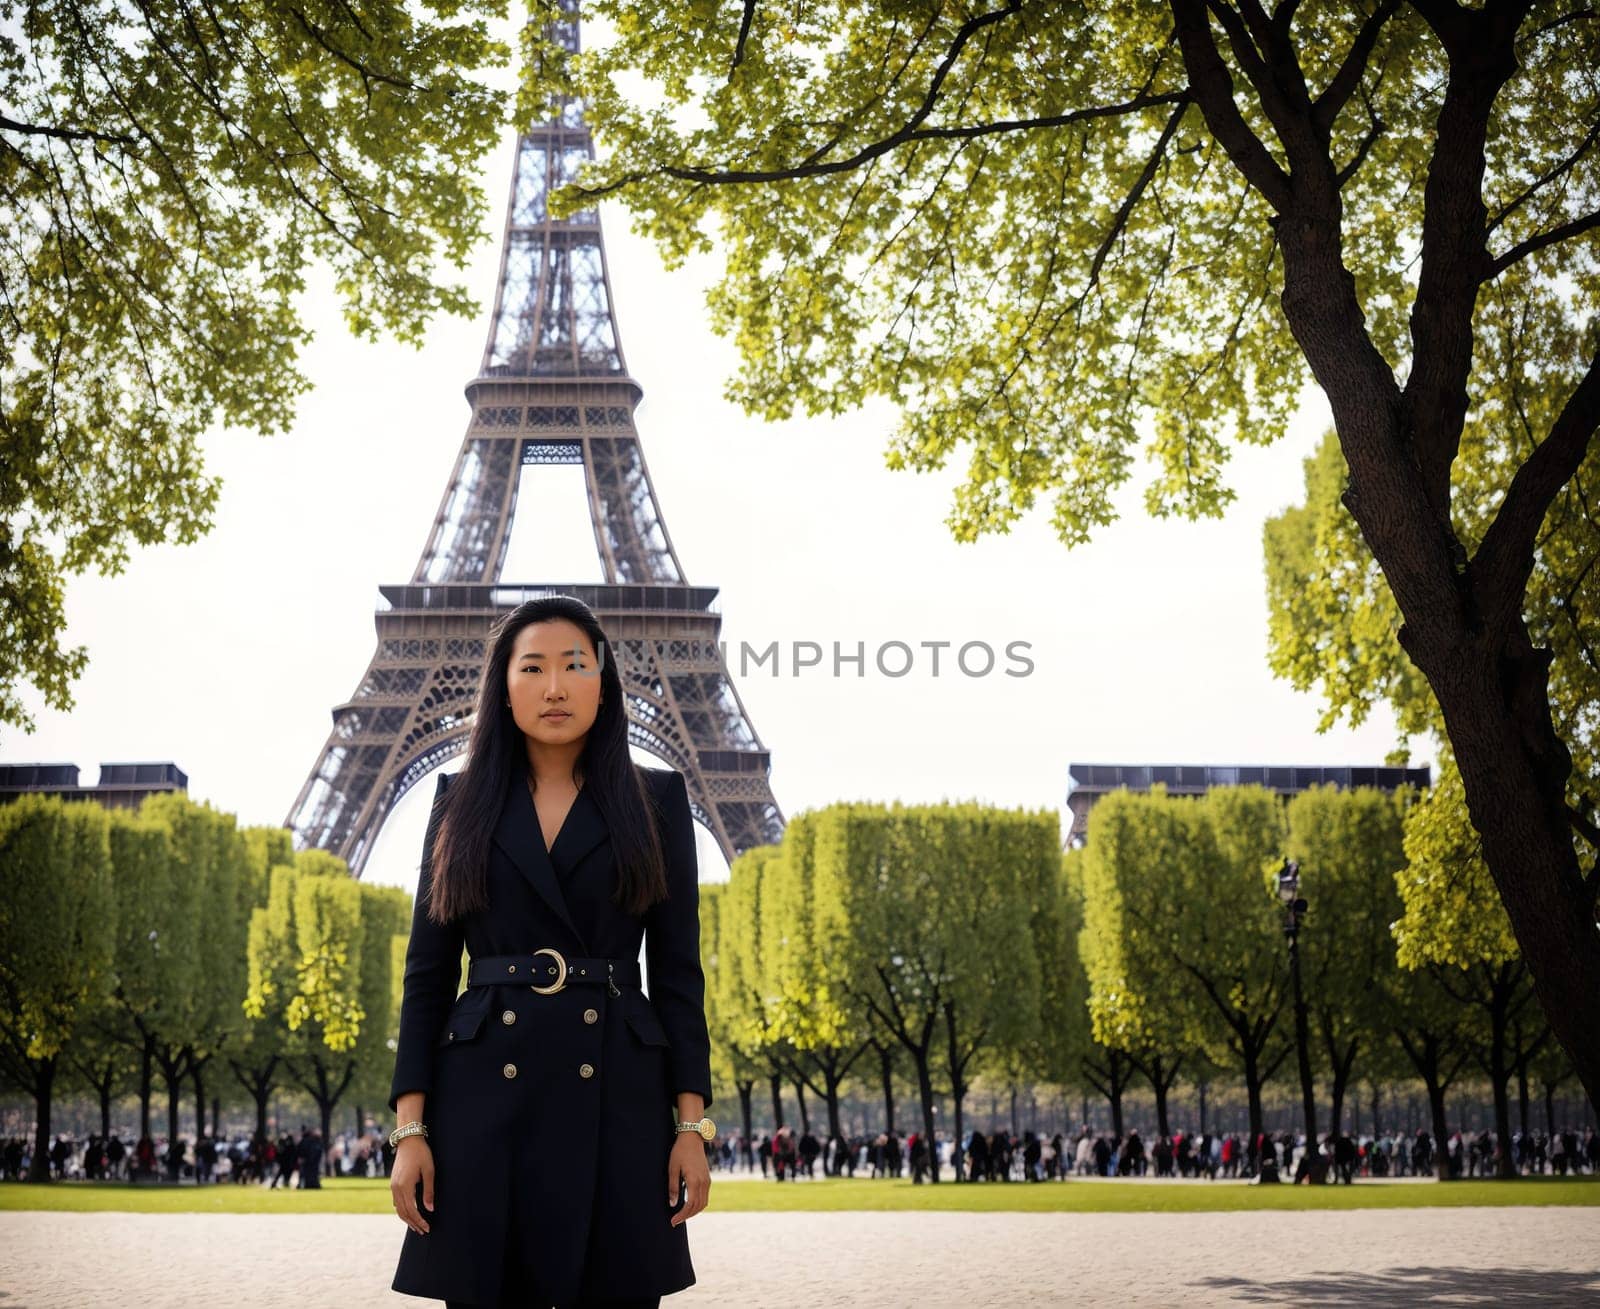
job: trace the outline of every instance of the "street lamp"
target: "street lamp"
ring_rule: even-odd
[[[1305,912],[1307,905],[1305,901],[1299,898],[1299,862],[1285,858],[1277,876],[1277,888],[1279,900],[1285,905],[1287,916],[1286,932],[1290,935],[1292,941],[1298,929],[1297,915]]]
[[[1285,858],[1277,875],[1277,895],[1285,910],[1284,932],[1288,940],[1289,963],[1294,997],[1296,1042],[1306,1138],[1306,1163],[1309,1180],[1318,1184],[1326,1179],[1317,1136],[1315,1091],[1310,1060],[1307,1007],[1303,994],[1298,952],[1298,936],[1301,918],[1307,913],[1308,903],[1300,894],[1298,861]]]

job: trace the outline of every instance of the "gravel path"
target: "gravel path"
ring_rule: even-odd
[[[1600,1306],[1600,1249],[1594,1208],[1521,1207],[1303,1212],[1162,1214],[877,1213],[703,1213],[689,1223],[699,1284],[663,1301],[663,1309],[853,1306],[934,1309],[996,1305],[1286,1305],[1305,1306],[1462,1304]],[[0,1212],[0,1309],[241,1305],[272,1309],[395,1309],[441,1304],[388,1290],[402,1233],[391,1216],[309,1216]]]

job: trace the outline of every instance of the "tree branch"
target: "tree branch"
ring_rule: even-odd
[[[1370,122],[1369,130],[1364,136],[1351,160],[1336,173],[1335,184],[1340,190],[1354,176],[1366,158],[1371,148],[1386,129],[1386,125],[1368,104]]]
[[[1581,235],[1600,226],[1600,209],[1560,226],[1524,240],[1491,261],[1483,280],[1491,280],[1511,266],[1532,253],[1575,236]]]
[[[1211,131],[1245,179],[1280,213],[1289,207],[1291,197],[1290,179],[1246,122],[1235,103],[1233,78],[1217,50],[1203,0],[1170,0],[1180,46],[1190,78],[1190,89]]]
[[[1506,205],[1487,223],[1487,231],[1492,233],[1518,208],[1541,189],[1570,171],[1593,144],[1600,133],[1600,116],[1597,116],[1578,146],[1562,160],[1537,178],[1525,189]]]
[[[1275,33],[1282,39],[1288,36],[1294,15],[1299,6],[1299,0],[1281,0],[1272,13],[1272,23]]]
[[[406,80],[371,68],[342,49],[334,45],[326,35],[310,21],[300,8],[290,4],[287,8],[307,33],[330,54],[356,71],[361,78],[369,101],[371,94],[371,84],[375,82],[414,92],[427,93],[429,89]]]
[[[1410,318],[1413,366],[1401,399],[1427,508],[1440,524],[1449,524],[1450,470],[1457,453],[1467,409],[1477,289],[1487,269],[1485,215],[1482,193],[1488,126],[1499,91],[1517,70],[1513,39],[1525,0],[1513,6],[1463,11],[1450,0],[1429,0],[1417,7],[1439,36],[1449,58],[1448,79],[1425,184],[1420,273]]]
[[[1167,148],[1191,102],[1185,93],[1175,102],[1175,106],[1140,174],[1119,207],[1106,234],[1095,253],[1083,296],[1096,284],[1104,262],[1116,241],[1120,237],[1135,206],[1155,175]]]
[[[1223,0],[1205,0],[1207,10],[1222,28],[1229,41],[1230,47],[1246,76],[1262,95],[1264,106],[1271,117],[1276,121],[1275,109],[1285,107],[1277,96],[1277,89],[1272,83],[1264,52],[1258,48],[1241,16],[1233,11]],[[1271,96],[1276,103],[1269,108],[1265,101]]]
[[[1557,494],[1575,475],[1585,456],[1600,420],[1600,352],[1596,353],[1544,440],[1518,468],[1470,566],[1479,588],[1480,610],[1490,623],[1504,623],[1521,612],[1522,600],[1532,568],[1536,534]]]
[[[1572,22],[1588,20],[1599,16],[1593,8],[1585,7],[1542,23],[1525,34],[1525,39],[1531,41]]]
[[[1023,0],[1010,0],[1004,8],[975,15],[962,24],[936,69],[922,102],[899,130],[881,143],[877,153],[882,153],[907,140],[920,124],[932,113],[950,71],[970,39],[984,29],[1020,12]],[[839,171],[857,166],[875,155],[863,151],[852,161],[839,161],[838,166],[814,165],[820,172]],[[782,180],[782,177],[749,177],[729,180]]]
[[[1082,1063],[1082,1072],[1084,1077],[1102,1098],[1109,1100],[1112,1098],[1109,1089],[1102,1082],[1093,1066],[1086,1058]]]
[[[1293,1048],[1290,1044],[1284,1043],[1281,1047],[1277,1055],[1261,1069],[1261,1079],[1263,1083],[1271,1080],[1286,1059]]]
[[[1566,807],[1571,824],[1593,848],[1600,852],[1600,828],[1590,818],[1585,809],[1568,803]],[[1593,801],[1587,795],[1580,797],[1587,809],[1593,809]]]
[[[88,129],[72,129],[19,122],[0,113],[0,130],[11,131],[66,140],[80,140],[85,139],[131,146],[136,145],[136,139],[129,135],[101,132]]]
[[[734,72],[743,60],[747,38],[751,29],[756,9],[756,0],[745,0],[735,51],[729,69],[730,82]]]
[[[664,165],[651,170],[636,170],[598,187],[576,187],[575,194],[597,199],[654,174],[705,184],[748,184],[800,179],[850,171],[905,144],[926,140],[964,140],[1001,133],[1065,126],[1101,118],[1119,116],[1153,107],[1175,104],[1188,98],[1187,90],[1137,96],[1126,102],[1025,119],[1001,120],[977,125],[902,128],[843,159],[827,162],[812,159],[794,166],[769,169],[711,169],[695,166]]]
[[[1399,7],[1399,0],[1383,0],[1363,24],[1343,62],[1325,89],[1313,102],[1313,122],[1321,133],[1328,135],[1341,110],[1360,84],[1370,57],[1383,28]]]
[[[1306,130],[1310,125],[1310,97],[1293,46],[1279,36],[1256,0],[1238,0],[1243,17],[1223,0],[1206,0],[1207,7],[1223,29],[1233,50],[1284,146],[1292,151],[1294,146],[1310,144]]]

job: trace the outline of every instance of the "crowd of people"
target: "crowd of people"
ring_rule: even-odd
[[[1043,1181],[1087,1177],[1303,1180],[1313,1176],[1346,1185],[1358,1178],[1435,1176],[1435,1143],[1427,1130],[1376,1135],[1327,1134],[1314,1153],[1307,1150],[1303,1133],[1263,1133],[1253,1141],[1242,1133],[1174,1133],[1147,1144],[1136,1129],[1119,1136],[1082,1129],[1073,1135],[974,1131],[967,1136],[962,1155],[963,1176],[971,1181]],[[900,1177],[908,1171],[914,1184],[930,1180],[933,1153],[943,1169],[953,1165],[952,1143],[935,1137],[932,1150],[921,1132],[820,1137],[785,1125],[750,1142],[736,1131],[707,1146],[713,1170],[755,1172],[777,1181],[822,1176]],[[1600,1139],[1591,1127],[1583,1131],[1512,1133],[1511,1151],[1519,1175],[1600,1174]],[[1443,1143],[1448,1177],[1496,1177],[1499,1149],[1494,1132],[1455,1132]]]
[[[94,1132],[81,1144],[71,1134],[56,1134],[48,1151],[51,1177],[56,1179],[213,1184],[225,1182],[300,1189],[318,1189],[324,1176],[388,1176],[394,1153],[377,1127],[358,1137],[342,1133],[326,1150],[320,1130],[303,1124],[298,1137],[288,1132],[276,1137],[263,1134],[223,1141],[204,1133],[195,1138],[141,1135],[130,1145],[119,1132],[104,1136]],[[0,1150],[0,1169],[7,1181],[27,1178],[34,1148],[31,1138],[12,1136]]]
[[[1425,1128],[1410,1134],[1327,1134],[1312,1153],[1300,1134],[1176,1133],[1158,1136],[1148,1145],[1136,1129],[1117,1136],[1083,1128],[1073,1135],[974,1131],[966,1135],[961,1161],[964,1178],[973,1181],[1046,1181],[1082,1177],[1237,1179],[1300,1181],[1312,1176],[1348,1184],[1359,1178],[1434,1176],[1436,1143]],[[117,1133],[79,1143],[57,1133],[49,1152],[51,1176],[60,1179],[255,1184],[272,1188],[319,1188],[323,1176],[386,1177],[395,1155],[382,1131],[371,1124],[363,1134],[339,1134],[327,1149],[318,1130],[303,1124],[299,1133],[221,1141],[203,1133],[196,1141],[140,1136],[131,1148]],[[781,1182],[821,1176],[910,1177],[915,1184],[930,1181],[934,1157],[946,1177],[955,1160],[952,1141],[917,1132],[819,1136],[784,1125],[753,1140],[734,1130],[705,1146],[712,1170],[754,1173]],[[1513,1132],[1510,1145],[1515,1170],[1522,1175],[1600,1174],[1600,1138],[1589,1128],[1555,1133]],[[1454,1132],[1443,1144],[1448,1177],[1496,1177],[1499,1146],[1492,1131]],[[33,1142],[12,1136],[3,1145],[3,1173],[7,1180],[22,1180],[28,1173]]]

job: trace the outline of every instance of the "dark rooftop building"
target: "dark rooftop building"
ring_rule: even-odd
[[[78,765],[63,763],[34,763],[0,764],[0,803],[10,803],[22,794],[35,793],[96,801],[106,807],[136,809],[147,795],[163,792],[187,791],[187,775],[171,762],[101,763],[99,782],[92,786],[80,785]]]
[[[1332,784],[1344,790],[1367,786],[1390,792],[1404,785],[1430,786],[1430,767],[1346,766],[1141,765],[1123,765],[1072,763],[1069,767],[1067,804],[1074,817],[1067,839],[1068,846],[1080,846],[1085,842],[1089,810],[1099,798],[1115,790],[1147,791],[1160,782],[1172,795],[1199,795],[1213,787],[1258,784],[1287,797],[1316,785]]]

